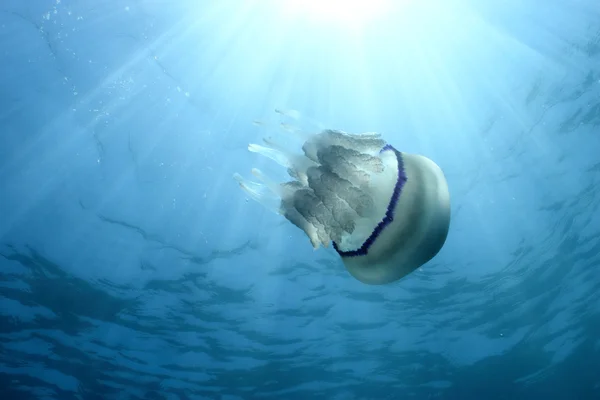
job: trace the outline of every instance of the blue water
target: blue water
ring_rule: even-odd
[[[600,399],[600,3],[596,0],[453,0],[397,1],[389,10],[362,23],[282,9],[284,0],[164,1],[2,0],[0,10],[0,399],[453,399]],[[331,247],[314,251],[305,235],[281,217],[248,200],[231,175],[271,165],[246,149],[280,122],[274,108],[294,110],[324,126],[353,132],[378,131],[399,150],[426,155],[442,167],[452,195],[452,221],[447,242],[436,258],[402,280],[385,286],[366,286],[350,276]]]

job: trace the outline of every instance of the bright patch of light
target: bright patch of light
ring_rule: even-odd
[[[380,16],[384,15],[393,1],[402,1],[400,0],[284,0],[286,11],[298,15],[303,15],[311,19],[326,22],[340,22],[354,24],[362,24],[373,20]]]

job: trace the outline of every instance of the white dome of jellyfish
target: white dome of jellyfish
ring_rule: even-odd
[[[424,156],[400,152],[384,141],[379,133],[350,134],[337,130],[325,129],[313,135],[297,129],[284,129],[279,139],[265,137],[264,144],[250,144],[248,149],[271,159],[286,168],[291,180],[284,182],[276,182],[257,169],[252,169],[252,173],[260,182],[247,181],[236,173],[235,178],[250,197],[282,215],[293,224],[304,231],[315,249],[332,244],[350,274],[365,284],[385,284],[401,279],[430,260],[439,252],[446,240],[450,221],[450,198],[447,182],[441,169],[432,161]],[[299,141],[298,151],[286,145],[293,134]]]

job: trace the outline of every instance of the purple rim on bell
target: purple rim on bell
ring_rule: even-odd
[[[368,250],[386,227],[394,221],[394,211],[404,185],[407,180],[406,176],[401,152],[397,151],[392,145],[386,144],[380,151],[380,153],[390,150],[394,152],[396,156],[398,165],[398,170],[397,179],[392,196],[389,203],[384,217],[377,225],[371,234],[362,245],[358,249],[350,251],[341,251],[335,242],[333,242],[333,247],[341,257],[349,257],[364,256],[368,254]]]

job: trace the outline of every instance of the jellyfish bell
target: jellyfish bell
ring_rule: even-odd
[[[297,137],[300,141],[302,152],[294,152],[273,138],[265,139],[263,144],[250,144],[249,150],[267,157],[286,168],[291,180],[283,183],[276,182],[256,168],[251,171],[260,183],[246,180],[236,173],[234,177],[250,197],[283,216],[305,232],[314,248],[332,243],[350,274],[363,283],[376,285],[389,283],[400,279],[429,261],[440,251],[448,234],[450,219],[450,197],[447,183],[441,168],[424,156],[400,152],[385,142],[378,133],[351,134],[337,130],[326,129],[314,134],[301,133]]]
[[[399,182],[386,210],[385,216],[361,246],[355,250],[341,250],[338,245],[336,249],[341,257],[347,270],[356,278],[362,282],[372,284],[382,284],[392,282],[407,275],[432,259],[443,247],[448,233],[450,220],[450,199],[447,183],[442,171],[434,162],[424,156],[398,152],[393,150],[397,156],[399,168]]]

